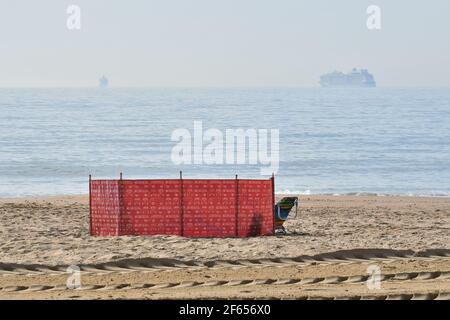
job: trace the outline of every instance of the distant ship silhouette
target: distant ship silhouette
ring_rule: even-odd
[[[102,88],[107,88],[109,86],[109,82],[107,78],[104,76],[102,76],[99,80],[99,87]]]
[[[376,83],[373,75],[369,73],[367,69],[356,70],[358,69],[354,69],[349,73],[347,74],[340,72],[335,71],[335,72],[323,75],[320,78],[320,85],[323,87],[376,87]]]

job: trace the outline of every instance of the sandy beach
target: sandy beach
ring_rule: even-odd
[[[190,239],[173,236],[133,237],[90,237],[88,233],[89,215],[88,198],[84,196],[7,199],[0,199],[0,211],[2,218],[0,226],[0,263],[60,265],[102,263],[125,259],[162,258],[188,261],[193,260],[242,259],[284,257],[294,257],[342,250],[359,249],[380,249],[421,251],[428,249],[450,249],[450,198],[387,197],[367,196],[301,196],[298,217],[290,220],[285,224],[292,234],[286,236],[233,239]]]
[[[289,234],[283,236],[236,239],[190,239],[173,236],[133,237],[91,237],[88,232],[89,212],[87,196],[0,199],[0,211],[2,218],[0,226],[0,273],[6,275],[0,279],[0,299],[35,299],[146,298],[150,299],[193,298],[293,298],[297,299],[334,298],[409,298],[448,299],[450,290],[450,198],[393,197],[389,196],[301,196],[299,214],[286,223]],[[383,289],[370,293],[366,288],[367,267],[372,264],[379,265],[383,273]],[[66,290],[67,265],[82,265],[84,290]]]

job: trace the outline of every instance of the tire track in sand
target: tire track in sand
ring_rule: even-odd
[[[333,264],[372,263],[376,262],[381,263],[389,263],[401,260],[406,260],[437,261],[450,259],[450,250],[444,249],[435,249],[419,252],[415,252],[411,250],[404,250],[400,251],[379,249],[362,249],[360,250],[350,250],[328,253],[312,256],[302,256],[290,258],[251,259],[229,260],[215,260],[202,262],[192,261],[183,261],[171,259],[145,259],[125,260],[100,264],[84,264],[78,266],[82,272],[92,274],[100,273],[101,274],[118,272],[122,273],[131,272],[147,272],[181,270],[194,270],[216,268],[252,268],[281,267],[294,265],[299,266],[304,266],[320,264]],[[0,275],[29,275],[50,274],[61,275],[67,272],[68,265],[55,266],[45,265],[0,264]]]
[[[159,283],[125,283],[110,285],[88,285],[74,290],[81,291],[89,291],[98,290],[102,291],[115,290],[148,289],[188,288],[197,287],[238,286],[250,286],[269,285],[274,286],[293,285],[297,285],[301,286],[317,284],[337,285],[342,283],[351,284],[364,283],[369,279],[370,275],[355,275],[353,276],[337,276],[309,278],[267,279],[228,280],[190,281]],[[412,281],[416,280],[423,281],[450,280],[450,271],[436,271],[434,272],[413,272],[407,273],[385,274],[381,275],[380,282],[392,281]],[[72,290],[63,285],[29,285],[27,286],[11,286],[1,287],[0,291],[5,292],[20,292],[57,291]]]

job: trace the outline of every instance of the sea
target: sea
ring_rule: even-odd
[[[201,122],[204,130],[213,129],[224,134],[228,129],[279,130],[278,152],[279,162],[275,177],[276,191],[281,193],[320,194],[450,196],[450,88],[370,88],[352,89],[290,88],[4,88],[0,89],[0,197],[15,197],[45,195],[87,194],[89,173],[95,179],[117,179],[122,171],[124,179],[177,179],[181,169],[184,178],[207,178],[234,179],[236,174],[241,178],[267,179],[271,177],[261,174],[262,163],[187,164],[174,162],[172,152],[177,143],[172,136],[177,129],[194,133],[194,122]]]

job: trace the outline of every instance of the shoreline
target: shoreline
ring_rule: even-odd
[[[322,197],[339,198],[361,198],[359,199],[368,198],[387,198],[410,199],[416,198],[419,199],[450,199],[450,195],[406,195],[386,194],[364,193],[333,194],[315,194],[293,193],[280,193],[276,192],[275,195],[276,199],[285,196],[297,196],[300,198],[318,198]],[[89,204],[89,194],[67,194],[65,195],[44,195],[28,196],[6,197],[0,197],[0,204],[9,203],[17,203],[34,202],[39,203],[46,202],[54,204],[65,204],[70,203]]]

